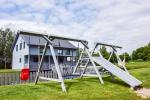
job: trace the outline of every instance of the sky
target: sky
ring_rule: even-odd
[[[88,40],[91,48],[93,47],[94,42],[99,42],[111,44],[118,45],[122,46],[124,48],[120,52],[128,52],[130,53],[137,48],[146,45],[150,42],[150,0],[0,0],[0,27],[4,28],[8,27],[14,30],[25,30],[39,32],[44,32],[64,36],[83,39]]]

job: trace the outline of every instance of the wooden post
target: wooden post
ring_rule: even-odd
[[[62,73],[61,73],[59,65],[55,54],[53,46],[50,44],[50,48],[54,62],[56,68],[57,74],[58,72],[58,77],[61,83],[62,91],[65,92],[66,92],[66,90],[63,78],[62,77]]]
[[[78,67],[83,54],[84,50],[84,48],[81,53],[77,63],[73,70],[73,73],[74,75]]]
[[[104,83],[102,79],[102,77],[98,71],[98,70],[96,67],[95,61],[94,63],[92,56],[89,52],[87,48],[85,50],[87,53],[89,57],[94,68],[96,72],[97,76],[98,76],[101,83],[101,84],[105,84]]]
[[[47,49],[47,47],[49,43],[47,42],[46,42],[43,52],[40,63],[38,69],[37,75],[36,76],[35,83],[36,85],[39,79],[40,71],[42,67],[43,60]]]

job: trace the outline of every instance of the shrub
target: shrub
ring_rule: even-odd
[[[145,60],[142,59],[138,59],[135,61],[139,62],[143,62]]]

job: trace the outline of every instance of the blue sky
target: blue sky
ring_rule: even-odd
[[[35,0],[0,0],[0,27],[9,27],[15,30],[19,30],[21,29],[33,31],[37,31],[50,33],[78,38],[82,38],[89,41],[91,48],[94,41],[107,43],[124,46],[122,52],[130,52],[135,49],[139,47],[147,44],[150,40],[150,0],[93,0]]]

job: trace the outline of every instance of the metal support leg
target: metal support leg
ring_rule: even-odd
[[[83,54],[84,50],[82,50],[82,51],[79,58],[77,63],[74,69],[73,70],[73,75],[75,73],[78,67]]]
[[[58,77],[61,82],[62,91],[65,92],[66,92],[66,90],[63,78],[62,79],[62,74],[59,67],[58,62],[56,58],[56,57],[53,46],[51,45],[50,44],[50,48],[54,62],[56,68],[57,74],[58,72]]]
[[[110,56],[109,56],[108,60],[109,62],[114,52],[111,52]]]
[[[86,64],[85,63],[85,67],[83,71],[83,72],[80,77],[81,79],[83,76],[83,74],[85,74],[87,68],[90,61],[90,60],[89,58]],[[91,56],[93,54],[96,48],[96,44],[93,50],[92,49]]]
[[[99,56],[102,57],[102,55],[100,51],[98,51]]]
[[[40,71],[42,67],[43,59],[45,55],[48,44],[48,42],[46,42],[43,52],[41,60],[39,65],[37,74],[36,75],[35,83],[36,85],[39,79]]]
[[[122,64],[122,66],[121,66],[124,70],[126,72],[129,74],[129,73],[125,66]],[[116,54],[117,58],[118,58],[118,62],[119,62],[123,63],[118,54]]]
[[[108,59],[109,62],[114,53],[114,51],[112,51]],[[114,79],[114,75],[110,72],[109,72],[112,79],[113,81]]]
[[[102,77],[99,72],[97,68],[96,67],[95,62],[93,60],[91,55],[87,49],[85,49],[92,63],[97,75],[98,75],[99,79],[101,83],[101,84],[105,84],[104,83],[102,79]]]
[[[83,74],[85,74],[87,68],[90,60],[89,59],[85,65],[85,67],[80,77],[81,79],[83,76]]]

